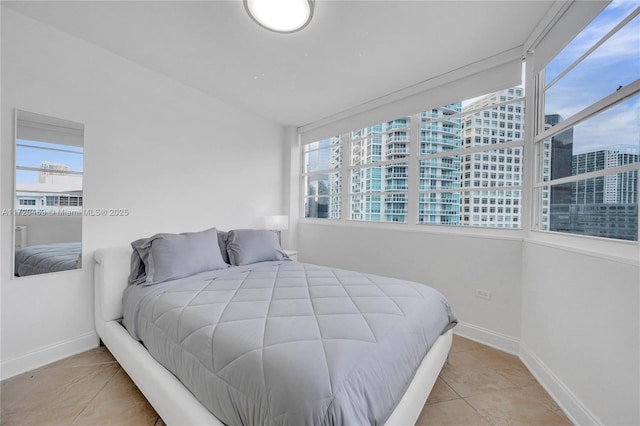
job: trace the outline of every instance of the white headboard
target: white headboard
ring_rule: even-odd
[[[96,263],[94,271],[95,289],[95,315],[96,327],[100,332],[99,323],[118,319],[122,317],[122,294],[128,284],[128,279],[130,268],[132,249],[131,247],[116,247],[96,250],[94,256]]]

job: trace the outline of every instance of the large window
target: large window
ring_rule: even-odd
[[[634,241],[638,241],[638,172],[640,166],[640,20],[635,2],[613,2],[576,37],[538,76],[542,116],[538,120],[535,142],[538,166],[535,185],[538,204],[536,223],[537,229]]]
[[[303,147],[305,217],[364,221],[511,228],[521,228],[521,195],[524,134],[524,88],[516,87],[472,99],[428,110],[412,116],[398,118],[308,144]]]

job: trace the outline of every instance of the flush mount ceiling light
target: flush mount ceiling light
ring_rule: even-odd
[[[261,26],[272,31],[282,33],[290,33],[298,31],[302,29],[308,25],[313,15],[314,0],[243,0],[245,9],[251,18]]]

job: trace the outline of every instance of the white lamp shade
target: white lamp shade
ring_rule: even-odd
[[[289,226],[289,219],[287,215],[274,215],[270,216],[265,216],[265,224],[267,229],[271,229],[280,231],[283,230],[287,230]]]

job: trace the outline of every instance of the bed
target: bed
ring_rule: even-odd
[[[72,270],[78,268],[81,256],[81,242],[71,242],[69,243],[55,243],[29,246],[16,250],[15,255],[15,275],[20,277],[45,273]]]
[[[95,299],[96,330],[101,339],[167,424],[352,424],[356,423],[398,425],[414,424],[447,357],[456,320],[444,298],[432,289],[421,284],[290,261],[285,258],[255,261],[245,257],[246,263],[187,275],[158,282],[131,284],[133,271],[138,267],[135,246],[96,250]],[[407,297],[407,292],[436,297],[445,317],[429,314],[425,318],[433,317],[438,329],[422,333],[423,321],[403,329],[393,327],[421,310],[417,302]],[[412,342],[407,353],[393,347],[403,340]],[[194,347],[178,349],[174,348],[189,340],[196,342]],[[286,328],[271,328],[271,323],[284,323]],[[382,306],[382,312],[369,312],[376,305]],[[383,381],[373,386],[371,382],[381,375]],[[198,335],[213,336],[209,343]],[[248,391],[239,388],[245,382],[249,383]],[[337,360],[344,363],[330,370]],[[246,394],[255,394],[252,400],[246,400]],[[399,308],[407,315],[396,315]]]

